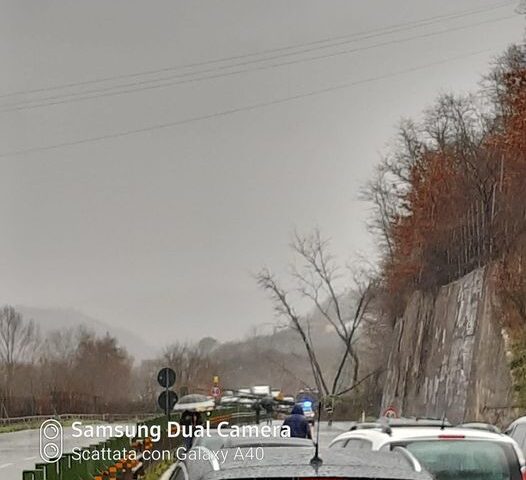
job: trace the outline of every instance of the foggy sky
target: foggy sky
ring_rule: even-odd
[[[154,344],[213,335],[220,339],[240,337],[253,326],[273,321],[272,307],[249,274],[266,265],[280,272],[291,257],[287,245],[294,228],[305,231],[316,225],[333,240],[334,249],[343,261],[358,252],[373,253],[375,246],[364,225],[369,208],[357,199],[360,187],[365,183],[401,117],[418,115],[442,91],[464,92],[475,88],[490,59],[523,35],[525,17],[500,18],[513,15],[514,1],[503,8],[308,54],[318,55],[422,34],[421,38],[342,55],[158,89],[26,110],[0,112],[1,154],[59,144],[229,111],[242,107],[239,112],[121,137],[17,155],[0,156],[0,301],[12,304],[73,307],[106,322],[134,330]],[[337,0],[110,1],[15,0],[1,2],[0,29],[0,95],[241,55],[381,28],[500,3],[492,0]],[[242,108],[412,69],[411,72],[248,110]],[[0,107],[25,97],[0,97]],[[64,93],[59,90],[38,93],[29,98]],[[451,28],[441,36],[425,34]]]

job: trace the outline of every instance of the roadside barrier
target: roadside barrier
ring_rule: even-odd
[[[0,425],[24,424],[22,423],[30,424],[38,422],[42,422],[50,418],[60,421],[79,420],[87,420],[107,422],[112,422],[118,420],[136,420],[147,418],[154,418],[158,416],[158,413],[154,413],[146,414],[142,413],[138,414],[109,414],[61,414],[52,416],[50,415],[41,415],[17,417],[10,417],[0,418]]]
[[[168,428],[166,416],[162,416],[138,422],[136,425],[159,426],[162,433],[156,443],[150,437],[131,439],[125,436],[111,438],[99,443],[80,449],[76,459],[73,453],[65,453],[56,463],[37,463],[34,469],[22,471],[22,480],[133,480],[143,475],[158,460],[152,459],[151,451],[172,451],[181,445],[181,438],[168,437]],[[255,413],[249,410],[229,409],[214,410],[207,418],[213,426],[222,421],[227,421],[233,424],[246,424],[255,422]],[[95,458],[104,458],[103,452],[126,452],[128,455],[119,455],[118,459],[99,459]],[[170,421],[179,421],[179,414],[173,414]],[[50,417],[42,417],[43,421]]]

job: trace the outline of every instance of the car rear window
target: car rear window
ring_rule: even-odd
[[[514,450],[510,444],[482,441],[458,440],[436,440],[434,441],[421,441],[409,442],[402,444],[424,465],[427,470],[435,476],[436,480],[521,480],[520,466]]]

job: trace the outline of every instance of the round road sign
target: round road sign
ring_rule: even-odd
[[[158,400],[158,405],[166,414],[173,409],[178,400],[178,396],[174,391],[170,390],[165,390],[159,395]]]
[[[217,399],[218,398],[221,396],[221,390],[219,386],[213,386],[211,390],[211,393],[213,397]]]
[[[157,378],[158,382],[162,387],[167,388],[171,387],[175,382],[176,378],[176,375],[174,370],[170,368],[166,367],[159,370]]]
[[[386,409],[383,413],[383,417],[390,418],[395,418],[398,416],[397,413],[396,409],[392,406],[390,406],[386,408]]]

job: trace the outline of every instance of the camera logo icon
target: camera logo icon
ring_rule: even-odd
[[[63,451],[63,429],[61,424],[57,421],[53,419],[50,419],[43,422],[40,427],[39,444],[40,456],[44,462],[51,463],[55,463],[61,458]]]

